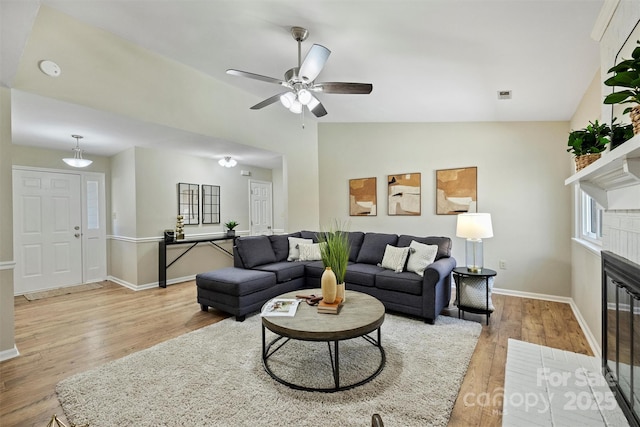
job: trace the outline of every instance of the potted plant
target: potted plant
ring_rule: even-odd
[[[227,231],[226,233],[227,237],[235,237],[235,227],[239,225],[240,224],[233,220],[224,223],[225,228],[226,226]]]
[[[634,132],[636,134],[640,133],[640,45],[633,50],[631,59],[624,59],[620,62],[608,70],[608,73],[615,73],[603,83],[608,86],[624,89],[613,92],[604,98],[604,104],[624,104],[626,103],[635,104],[625,109],[624,114],[629,113],[632,121]]]
[[[605,150],[610,141],[611,129],[607,123],[599,123],[596,119],[594,123],[590,122],[587,127],[579,130],[571,131],[569,134],[567,151],[575,155],[576,167],[578,171],[592,163],[601,156],[601,152]]]
[[[322,231],[318,236],[322,260],[325,267],[325,272],[328,269],[334,273],[337,286],[337,296],[345,300],[345,278],[350,250],[350,246],[348,238],[348,232],[341,230],[340,224],[336,221],[330,231]]]
[[[611,150],[612,150],[619,146],[634,136],[634,129],[632,124],[622,124],[616,123],[616,118],[614,118],[612,122],[611,129]]]

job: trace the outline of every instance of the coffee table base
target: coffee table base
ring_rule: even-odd
[[[334,392],[348,390],[360,386],[369,382],[377,376],[384,368],[386,361],[386,355],[384,349],[381,344],[381,331],[379,327],[377,330],[377,340],[369,335],[362,335],[361,337],[370,343],[380,351],[381,358],[380,364],[374,373],[368,377],[358,382],[347,385],[340,385],[339,352],[339,341],[326,341],[327,342],[335,386],[331,388],[320,388],[308,387],[289,382],[277,376],[270,368],[268,362],[269,357],[283,347],[291,338],[287,338],[282,336],[277,337],[267,344],[266,341],[266,328],[262,324],[262,360],[265,371],[274,379],[280,383],[297,390],[323,392]],[[275,348],[271,349],[277,343],[280,343]],[[333,351],[331,344],[333,342]]]

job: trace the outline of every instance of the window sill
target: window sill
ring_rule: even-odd
[[[572,241],[576,243],[598,256],[601,256],[601,252],[602,248],[601,245],[594,243],[584,239],[578,238],[572,238]]]

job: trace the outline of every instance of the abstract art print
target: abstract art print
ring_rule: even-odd
[[[377,181],[375,177],[370,178],[350,179],[349,182],[349,216],[377,216]]]
[[[412,215],[417,216],[421,215],[421,173],[405,173],[407,174],[388,175],[388,215]]]
[[[467,212],[477,212],[477,167],[468,167],[464,168],[439,170],[436,171],[437,188],[436,213],[446,215],[455,215]]]

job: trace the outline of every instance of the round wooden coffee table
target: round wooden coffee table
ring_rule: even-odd
[[[339,314],[318,314],[317,307],[301,302],[294,317],[262,317],[262,358],[265,371],[275,380],[292,388],[300,390],[330,392],[346,390],[365,384],[377,376],[383,370],[386,360],[386,355],[381,343],[381,336],[380,327],[384,321],[385,313],[384,305],[377,299],[369,295],[354,291],[346,291],[346,301]],[[284,346],[290,339],[306,341],[322,341],[327,342],[334,380],[334,388],[314,388],[288,382],[277,376],[269,367],[269,357]],[[373,374],[359,381],[346,385],[340,385],[339,341],[361,337],[378,349],[381,356],[379,366]],[[320,289],[308,289],[291,292],[279,296],[276,298],[293,298],[297,295],[321,295]],[[278,336],[270,342],[266,342],[266,328]],[[377,338],[367,335],[377,330]]]

